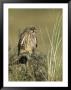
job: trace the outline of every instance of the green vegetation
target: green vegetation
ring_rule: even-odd
[[[8,18],[10,18],[9,21],[10,22],[9,29],[10,29],[9,32],[9,80],[12,81],[62,81],[62,72],[63,74],[62,65],[63,67],[62,62],[62,10],[55,9],[57,10],[41,10],[40,13],[42,12],[42,14],[44,11],[44,14],[43,14],[39,17],[38,15],[40,15],[38,11],[38,9],[36,13],[38,12],[37,16],[39,19],[39,21],[34,20],[37,25],[38,23],[38,25],[40,29],[37,33],[38,46],[37,49],[36,49],[34,54],[30,55],[27,52],[28,61],[27,59],[27,64],[16,63],[14,62],[18,61],[19,56],[18,58],[17,54],[18,50],[17,49],[18,36],[18,32],[19,32],[16,27],[17,27],[17,25],[21,27],[24,27],[20,25],[23,25],[19,23],[20,24],[16,23],[19,21],[16,21],[18,17],[15,19],[16,14],[17,13],[17,16],[19,12],[21,13],[22,11],[17,12],[15,11],[13,9],[11,14],[11,11],[9,11],[11,16]],[[12,28],[13,19],[11,19],[14,18],[14,26]],[[31,23],[33,26],[33,23],[31,19]],[[34,18],[36,17],[35,15],[32,17]],[[13,15],[15,17],[12,17],[12,14],[13,13]],[[34,10],[31,11],[34,15],[33,11]],[[40,19],[41,18],[42,19],[42,23]],[[42,17],[45,17],[44,20]],[[25,27],[26,27],[25,23],[24,26]],[[29,16],[30,17],[33,15]],[[48,20],[47,18],[48,15]],[[29,23],[27,24],[30,25]],[[14,14],[13,12],[15,12]],[[21,22],[23,22],[22,20]],[[28,22],[30,21],[26,21]]]
[[[49,39],[50,45],[48,52],[48,59],[47,57],[48,63],[48,80],[54,80],[52,81],[56,80],[54,81],[58,80],[62,80],[62,26],[61,21],[62,23],[62,18],[60,15],[58,19],[57,17],[57,21],[54,25],[53,32],[52,31],[52,36],[49,35],[49,32],[47,32],[47,28],[46,27],[46,32]]]

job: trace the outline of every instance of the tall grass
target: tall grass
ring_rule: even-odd
[[[58,81],[62,80],[62,17],[61,14],[58,18],[57,16],[57,20],[54,24],[54,27],[52,31],[53,31],[52,34],[52,35],[51,37],[48,31],[50,30],[46,30],[49,28],[45,28],[47,29],[45,30],[47,34],[50,44],[49,45],[48,53],[47,57],[48,63],[47,62],[48,68],[48,80],[51,81]]]

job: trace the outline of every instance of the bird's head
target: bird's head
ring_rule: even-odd
[[[40,29],[39,28],[35,26],[31,26],[30,28],[29,26],[29,30],[31,30],[32,32],[36,32]]]

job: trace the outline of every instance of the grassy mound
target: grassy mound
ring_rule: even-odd
[[[46,64],[47,60],[45,55],[35,53],[35,54],[30,55],[28,54],[23,54],[18,57],[16,56],[12,57],[12,58],[14,62],[10,62],[9,65],[9,80],[14,81],[43,81],[47,80],[47,65]],[[23,62],[27,61],[26,62],[26,63]]]

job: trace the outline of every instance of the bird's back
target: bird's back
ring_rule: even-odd
[[[25,33],[21,35],[20,40],[19,44],[20,42],[20,53],[27,52],[32,53],[33,50],[36,46],[36,38],[35,33],[27,32],[25,32]]]

